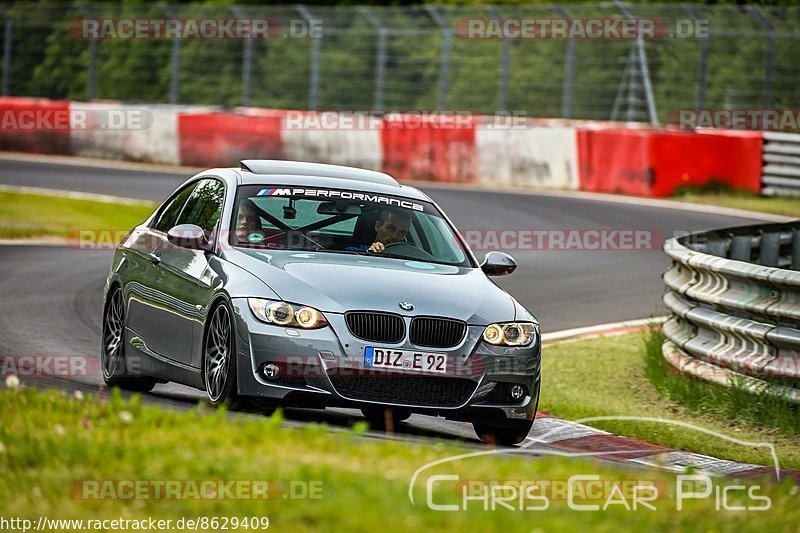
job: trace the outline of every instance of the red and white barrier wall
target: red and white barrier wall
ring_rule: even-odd
[[[549,123],[533,123],[528,126],[514,127],[500,127],[496,124],[489,124],[484,127],[478,127],[476,134],[476,149],[478,164],[478,175],[482,184],[493,185],[510,185],[534,188],[567,189],[575,190],[579,188],[578,163],[576,127]]]
[[[363,121],[353,120],[354,116],[335,118],[338,114],[244,108],[226,112],[203,107],[69,102],[24,98],[0,98],[0,150],[73,155],[201,167],[236,166],[241,159],[260,158],[315,161],[382,170],[402,180],[411,180],[605,192],[658,197],[668,196],[681,186],[702,186],[714,180],[758,193],[760,189],[763,133],[708,130],[695,133],[672,129],[610,123],[546,120],[506,123],[487,117],[472,117],[392,115]]]

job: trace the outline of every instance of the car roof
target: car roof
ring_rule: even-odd
[[[400,196],[429,201],[429,197],[415,188],[401,184],[390,175],[376,171],[346,166],[279,160],[242,160],[239,172],[241,185],[286,185],[308,187],[354,190]]]

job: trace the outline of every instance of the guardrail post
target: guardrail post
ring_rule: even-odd
[[[730,259],[740,261],[750,262],[752,249],[752,238],[749,236],[734,236],[732,240],[730,252]]]
[[[759,258],[758,263],[763,266],[775,267],[778,266],[780,255],[780,233],[773,232],[762,233],[760,240]]]
[[[5,13],[4,34],[3,64],[2,87],[2,96],[8,96],[10,91],[10,74],[12,58],[14,21],[13,18],[7,13]]]
[[[438,110],[443,111],[447,109],[448,80],[449,76],[449,69],[452,38],[452,30],[447,23],[444,18],[438,11],[436,7],[430,4],[425,4],[424,8],[442,31],[443,42],[440,62],[439,79],[438,106]]]
[[[318,105],[320,76],[320,67],[321,49],[323,33],[313,32],[311,36],[312,42],[309,89],[309,110],[315,111]],[[297,11],[310,27],[314,27],[314,20],[312,14],[305,5],[299,4],[294,6]]]
[[[727,257],[728,247],[728,242],[724,240],[720,239],[716,239],[708,242],[706,249],[708,253],[715,256],[724,258]]]
[[[800,229],[794,229],[792,235],[792,270],[800,270]]]

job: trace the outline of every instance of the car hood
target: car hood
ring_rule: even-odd
[[[408,315],[430,315],[448,317],[464,320],[471,324],[484,325],[493,322],[514,320],[516,307],[513,298],[489,280],[480,269],[458,267],[414,261],[363,255],[309,252],[294,252],[282,250],[239,250],[230,259],[260,279],[285,301],[312,306],[324,312],[341,313],[351,310],[372,310],[403,314],[399,302],[409,302],[415,307]]]

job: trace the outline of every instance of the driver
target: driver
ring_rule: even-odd
[[[348,250],[367,250],[374,253],[379,253],[383,251],[387,245],[396,242],[401,242],[406,239],[411,221],[411,215],[405,212],[389,208],[384,208],[375,223],[375,228],[376,234],[374,244],[368,245],[348,247]]]

